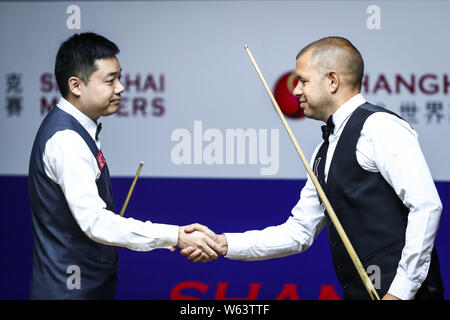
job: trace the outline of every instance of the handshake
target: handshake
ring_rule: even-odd
[[[224,234],[218,235],[205,226],[197,223],[185,226],[180,226],[179,231],[178,242],[176,246],[171,248],[172,252],[179,248],[181,249],[181,255],[194,262],[202,261],[203,262],[207,262],[217,258],[221,255],[226,255],[228,248],[227,240]]]

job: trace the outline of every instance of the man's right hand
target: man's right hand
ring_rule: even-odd
[[[228,250],[228,246],[226,236],[223,234],[217,235],[207,227],[200,224],[194,224],[188,226],[184,228],[184,232],[187,233],[203,232],[204,233],[214,240],[220,249],[220,252],[216,250],[216,253],[226,255]],[[181,254],[191,261],[196,262],[200,261],[205,262],[211,261],[213,258],[205,252],[198,248],[188,247],[181,250]]]
[[[189,260],[196,262],[201,261],[205,262],[217,259],[219,254],[222,254],[222,248],[216,243],[217,235],[207,227],[197,223],[195,224],[179,227],[179,233],[178,242],[176,247],[182,249],[181,254],[188,257]]]

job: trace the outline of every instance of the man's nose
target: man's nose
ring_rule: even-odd
[[[115,94],[118,94],[116,95],[123,93],[125,91],[125,87],[123,85],[119,80],[118,83],[116,87],[115,88]]]
[[[293,95],[297,97],[300,97],[303,93],[303,88],[300,81],[299,81],[295,87],[293,91]]]

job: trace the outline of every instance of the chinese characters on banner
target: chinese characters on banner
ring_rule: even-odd
[[[22,101],[23,103],[22,95],[23,91],[22,86],[22,75],[17,73],[7,73],[6,76],[6,90],[5,99],[7,114],[10,117],[15,116],[19,116],[22,110]]]

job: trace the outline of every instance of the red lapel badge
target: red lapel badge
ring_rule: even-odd
[[[101,151],[101,149],[98,154],[96,160],[97,158],[97,162],[100,170],[101,172],[102,170],[106,164],[106,160],[105,160]]]

